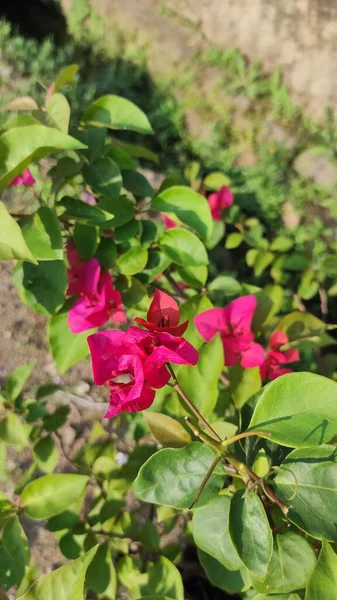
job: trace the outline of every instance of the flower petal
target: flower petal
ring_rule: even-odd
[[[178,325],[180,318],[180,313],[178,304],[171,296],[160,290],[156,290],[147,314],[148,321],[160,327]]]
[[[263,347],[259,343],[252,342],[248,348],[242,352],[241,357],[241,367],[246,368],[258,367],[262,366],[265,360],[265,356]]]
[[[256,297],[253,295],[246,295],[238,298],[232,301],[225,307],[226,315],[232,327],[236,333],[243,333],[250,332],[252,320],[257,303]]]
[[[197,329],[201,336],[207,341],[211,341],[215,335],[219,332],[226,332],[228,327],[228,320],[226,310],[222,308],[214,308],[201,313],[194,318],[194,322]]]

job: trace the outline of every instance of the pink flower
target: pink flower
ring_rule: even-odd
[[[234,201],[233,195],[229,187],[223,185],[218,192],[209,195],[208,200],[213,220],[218,221],[222,221],[222,211],[231,207]]]
[[[100,385],[107,382],[110,388],[110,404],[106,417],[112,417],[122,411],[129,412],[136,412],[147,409],[153,402],[155,395],[154,387],[158,389],[169,383],[170,375],[166,367],[166,363],[195,365],[198,359],[198,352],[186,341],[166,333],[154,333],[142,330],[136,327],[131,327],[127,332],[115,331],[102,331],[89,336],[88,341],[91,354],[94,379],[95,384]]]
[[[123,310],[120,292],[114,289],[113,281],[110,275],[107,271],[102,272],[99,262],[96,258],[92,258],[88,261],[83,263],[79,257],[76,248],[72,243],[68,243],[67,248],[68,260],[71,268],[68,271],[68,285],[67,296],[77,295],[81,296],[75,302],[68,314],[68,323],[70,330],[74,333],[78,333],[92,328],[101,326],[111,319],[116,323],[121,323],[126,322],[126,317]]]
[[[89,205],[96,205],[96,199],[90,194],[86,192],[83,192],[80,197],[82,201]]]
[[[171,219],[164,214],[161,214],[161,216],[164,222],[166,229],[168,229],[177,227],[177,224]]]
[[[275,331],[272,335],[269,342],[269,348],[266,355],[264,363],[261,367],[260,370],[262,380],[273,380],[282,375],[292,372],[291,368],[281,366],[300,360],[300,355],[298,349],[292,348],[281,352],[279,348],[289,342],[288,336],[283,331]]]
[[[142,325],[151,331],[166,332],[176,336],[181,336],[186,331],[188,324],[188,320],[179,325],[180,317],[180,312],[178,304],[171,296],[160,290],[156,290],[147,314],[147,321],[138,317],[134,318],[136,322]]]
[[[22,186],[22,185],[26,186],[30,186],[34,185],[36,181],[32,175],[31,174],[28,168],[23,171],[23,173],[19,175],[12,179],[12,180],[9,184],[10,188],[12,186]]]
[[[245,368],[260,366],[264,363],[264,351],[261,345],[254,342],[254,335],[251,331],[251,326],[253,315],[257,304],[255,295],[248,295],[236,299],[231,302],[224,308],[213,308],[198,315],[194,318],[194,322],[201,336],[208,342],[219,332],[221,337],[224,349],[225,363],[226,366],[232,366],[238,364]]]

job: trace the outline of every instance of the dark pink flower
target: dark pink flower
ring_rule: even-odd
[[[174,228],[177,227],[177,223],[175,222],[167,216],[165,214],[161,214],[161,216],[164,222],[166,229]]]
[[[208,200],[213,220],[218,221],[222,221],[222,211],[231,207],[234,201],[233,195],[229,187],[223,185],[218,192],[209,195]]]
[[[23,173],[19,175],[12,179],[12,180],[9,184],[9,186],[22,186],[22,185],[26,186],[30,186],[34,185],[36,181],[32,175],[31,174],[28,168],[23,171]]]
[[[232,366],[238,364],[245,368],[260,366],[264,363],[264,351],[261,345],[254,342],[254,335],[251,331],[251,326],[252,320],[256,306],[256,298],[253,294],[235,299],[224,308],[214,308],[197,315],[194,319],[195,324],[200,334],[206,341],[210,341],[217,333],[220,333],[224,349],[225,363],[226,366]]]
[[[96,327],[102,326],[111,319],[116,323],[121,323],[126,322],[126,317],[124,313],[120,292],[114,289],[113,282],[110,274],[106,271],[102,272],[99,262],[95,257],[86,262],[81,261],[75,247],[72,243],[68,243],[67,250],[68,260],[71,268],[68,271],[68,285],[67,296],[77,295],[81,296],[75,301],[68,314],[68,322],[70,330],[74,333],[78,333]]]
[[[280,351],[281,347],[289,342],[288,336],[283,331],[275,331],[272,335],[269,342],[269,347],[263,364],[260,369],[261,376],[262,380],[273,380],[282,375],[292,372],[292,369],[282,366],[300,360],[300,356],[299,351],[295,348],[289,348],[291,349]]]
[[[91,354],[94,379],[95,384],[100,385],[107,382],[111,389],[110,396],[110,406],[106,416],[111,417],[122,411],[135,412],[147,409],[152,403],[156,394],[153,388],[160,388],[168,383],[170,376],[165,364],[171,362],[175,364],[196,364],[198,357],[198,352],[186,341],[166,333],[154,333],[142,330],[136,327],[131,327],[127,332],[115,331],[102,331],[89,336],[88,341]]]
[[[83,192],[80,197],[82,201],[89,205],[96,205],[96,200],[94,196],[93,196],[87,192]]]
[[[181,324],[179,324],[180,318],[180,312],[178,304],[171,296],[160,290],[156,290],[147,314],[147,321],[138,317],[134,318],[136,322],[142,325],[151,331],[163,332],[167,332],[180,337],[186,331],[188,324],[188,320]]]

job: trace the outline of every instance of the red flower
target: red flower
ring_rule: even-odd
[[[273,380],[284,374],[291,373],[292,369],[282,366],[300,360],[300,355],[298,349],[292,348],[281,352],[279,348],[289,342],[288,336],[283,331],[275,331],[270,338],[269,347],[266,355],[264,364],[260,367],[261,378],[264,380]]]
[[[209,195],[208,200],[213,220],[218,221],[222,221],[222,211],[231,207],[234,201],[233,195],[229,187],[223,185],[218,192]]]
[[[166,367],[166,363],[195,365],[198,359],[198,352],[186,341],[166,333],[154,333],[131,327],[127,332],[115,331],[102,331],[89,336],[88,341],[91,354],[94,379],[95,384],[100,385],[107,382],[111,389],[110,396],[110,406],[105,417],[112,417],[122,411],[129,412],[135,412],[147,409],[153,402],[155,395],[154,387],[158,389],[169,383],[170,375]]]
[[[156,290],[147,314],[147,321],[146,321],[138,317],[134,318],[136,322],[142,325],[151,331],[164,332],[168,332],[175,336],[181,336],[186,331],[188,324],[188,320],[181,324],[179,324],[180,316],[179,306],[173,298],[161,290]]]
[[[177,227],[177,223],[175,222],[167,216],[165,214],[161,214],[161,216],[164,222],[166,229],[174,228]]]
[[[126,317],[123,310],[121,296],[119,291],[115,290],[111,276],[107,271],[102,272],[99,262],[95,257],[86,262],[81,261],[74,245],[68,242],[67,250],[68,260],[71,267],[68,271],[68,286],[67,295],[77,295],[81,296],[75,302],[68,314],[68,323],[70,330],[74,333],[78,333],[92,328],[101,326],[111,319],[117,323],[121,323],[126,322]]]
[[[21,186],[23,185],[27,187],[27,186],[31,186],[35,184],[36,180],[34,178],[31,174],[28,168],[27,168],[19,175],[12,179],[12,180],[9,184],[10,188],[12,186]]]
[[[195,324],[201,336],[208,342],[219,332],[223,343],[226,366],[232,366],[240,363],[242,367],[247,368],[263,365],[264,359],[264,352],[262,346],[254,341],[254,335],[251,331],[251,325],[253,316],[256,306],[256,297],[252,295],[240,297],[232,301],[224,308],[214,308],[197,315],[194,319]]]

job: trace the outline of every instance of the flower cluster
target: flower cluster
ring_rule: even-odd
[[[26,186],[26,187],[34,185],[36,181],[32,175],[31,174],[30,170],[27,168],[19,175],[12,179],[12,180],[9,184],[10,187],[21,186]]]
[[[120,412],[136,412],[148,408],[152,403],[155,397],[155,390],[164,387],[169,381],[171,376],[167,368],[167,363],[187,365],[195,365],[198,360],[198,352],[191,344],[178,335],[187,328],[187,323],[178,326],[180,315],[177,303],[164,292],[156,291],[155,295],[147,315],[148,320],[136,319],[148,329],[146,331],[137,327],[130,327],[127,332],[117,331],[102,331],[89,336],[88,341],[91,353],[94,379],[95,384],[101,385],[107,382],[110,388],[110,404],[106,417],[114,417]]]
[[[268,350],[263,364],[260,369],[261,376],[262,380],[273,380],[282,375],[292,372],[292,370],[284,365],[300,360],[300,356],[299,351],[295,348],[289,348],[291,349],[281,351],[281,347],[289,343],[288,335],[281,331],[275,331],[270,338]]]
[[[218,192],[213,193],[209,195],[208,200],[213,220],[218,221],[222,221],[222,212],[229,208],[233,205],[234,199],[233,195],[229,187],[223,185]]]
[[[110,274],[106,271],[102,271],[99,262],[95,257],[86,262],[82,262],[74,245],[68,241],[67,250],[67,255],[70,268],[68,271],[68,283],[67,296],[79,296],[71,308],[68,314],[68,321],[69,327],[73,333],[78,333],[96,327],[102,326],[110,320],[110,319],[116,323],[123,323],[127,321],[123,308],[120,292],[114,289],[113,281]]]

